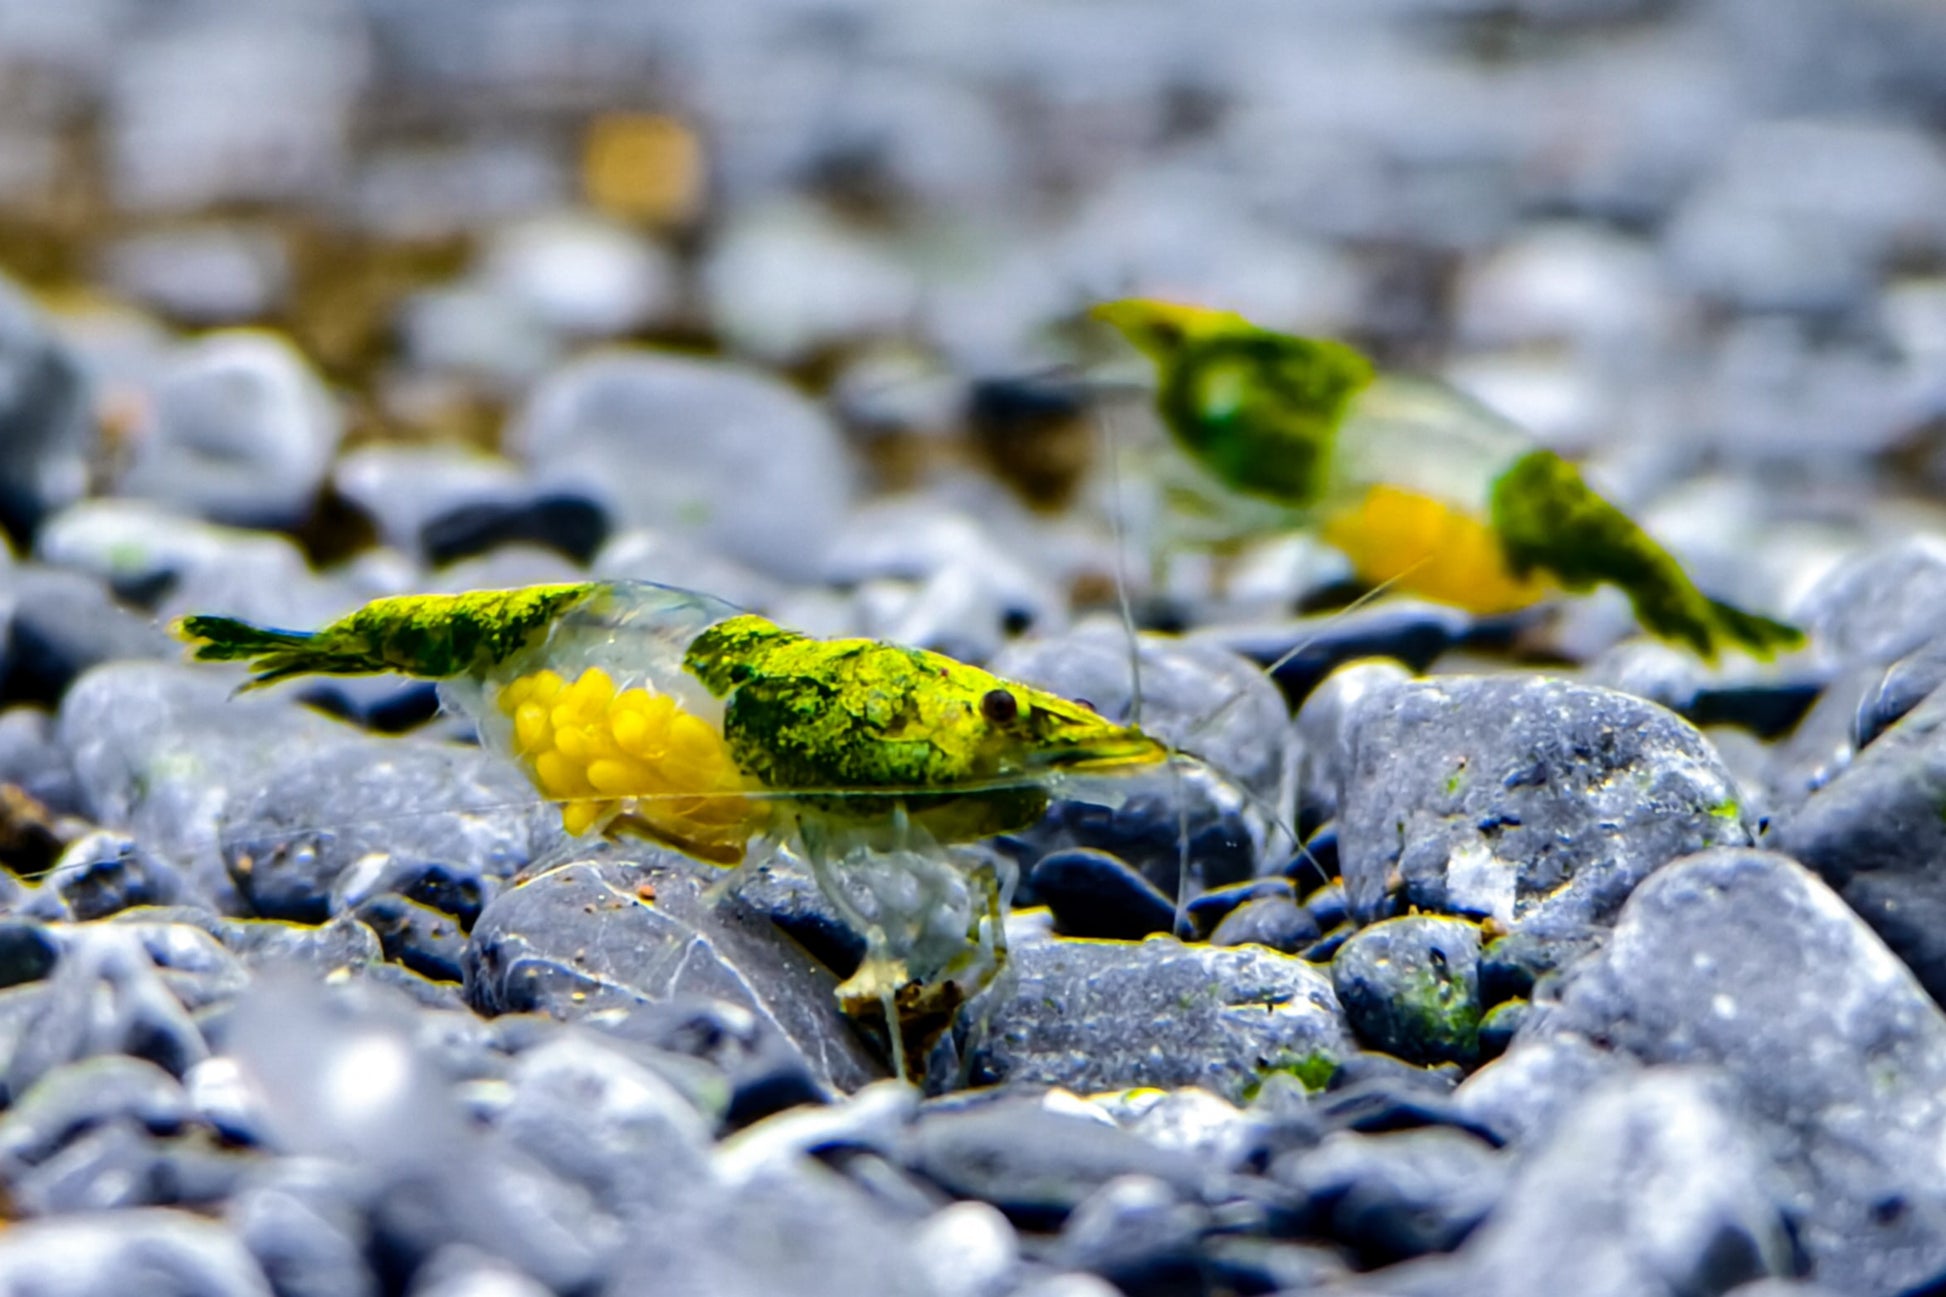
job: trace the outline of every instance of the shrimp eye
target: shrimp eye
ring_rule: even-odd
[[[1004,689],[989,690],[982,698],[980,706],[982,714],[988,721],[998,724],[1005,724],[1014,721],[1019,715],[1018,701],[1012,693]]]

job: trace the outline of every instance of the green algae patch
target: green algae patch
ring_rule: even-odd
[[[1300,1082],[1308,1092],[1317,1093],[1324,1090],[1340,1065],[1338,1057],[1323,1051],[1314,1051],[1301,1055],[1282,1053],[1259,1064],[1251,1081],[1246,1083],[1241,1093],[1245,1102],[1254,1101],[1268,1080],[1275,1075],[1290,1076]]]

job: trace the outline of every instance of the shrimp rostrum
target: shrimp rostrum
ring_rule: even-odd
[[[408,595],[377,600],[314,632],[270,629],[219,616],[189,616],[175,624],[198,660],[248,662],[254,688],[295,676],[394,673],[437,680],[444,703],[475,721],[484,745],[515,760],[573,833],[634,833],[714,865],[741,866],[757,843],[794,846],[841,917],[865,936],[868,957],[839,993],[851,1004],[876,1002],[886,1008],[896,1066],[904,1069],[896,996],[905,985],[958,982],[962,995],[976,994],[996,973],[1004,953],[1002,898],[990,868],[975,896],[943,850],[1032,825],[1065,781],[1163,762],[1168,749],[1136,728],[1112,723],[1085,706],[929,651],[864,639],[817,640],[704,595],[642,582],[602,581],[450,595]]]

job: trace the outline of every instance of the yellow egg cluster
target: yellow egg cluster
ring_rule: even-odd
[[[512,720],[515,750],[544,796],[562,803],[563,826],[578,836],[624,812],[651,834],[704,859],[733,864],[741,860],[748,838],[762,829],[761,804],[741,795],[751,789],[718,730],[682,708],[674,698],[638,687],[618,690],[606,670],[590,666],[571,683],[550,669],[515,678],[499,692],[498,705]]]
[[[1500,542],[1486,523],[1429,496],[1382,484],[1369,490],[1357,504],[1330,517],[1322,530],[1323,539],[1346,554],[1361,580],[1374,584],[1397,580],[1397,589],[1484,615],[1513,611],[1531,605],[1550,594],[1550,585],[1534,576],[1516,577],[1508,568]]]

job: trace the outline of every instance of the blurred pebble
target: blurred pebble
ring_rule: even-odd
[[[232,1233],[221,1225],[186,1211],[156,1208],[113,1212],[83,1212],[61,1219],[29,1222],[10,1229],[0,1241],[0,1288],[43,1297],[100,1297],[135,1292],[196,1294],[200,1297],[271,1297],[272,1291],[261,1269]]]
[[[0,275],[0,527],[23,543],[46,516],[74,501],[85,492],[95,443],[93,397],[79,360],[56,335],[47,320],[12,281]]]
[[[233,331],[210,334],[182,348],[148,394],[130,462],[119,486],[128,495],[157,501],[215,522],[267,528],[294,528],[308,516],[344,430],[341,417],[325,387],[304,357],[282,339],[268,333]]]
[[[547,486],[579,490],[603,504],[619,526],[649,526],[691,536],[707,549],[782,577],[801,578],[816,574],[842,523],[853,489],[839,435],[818,409],[774,379],[729,364],[647,352],[619,352],[587,358],[560,368],[538,386],[508,436]]]
[[[103,271],[105,280],[120,293],[193,328],[246,323],[264,318],[281,306],[289,287],[291,271],[284,242],[270,229],[212,223],[158,229],[124,238],[107,247]]]
[[[572,339],[612,337],[636,332],[670,311],[678,288],[675,267],[663,251],[623,226],[590,216],[564,214],[508,224],[494,231],[482,255],[478,276],[488,292],[506,297],[554,332]]]

